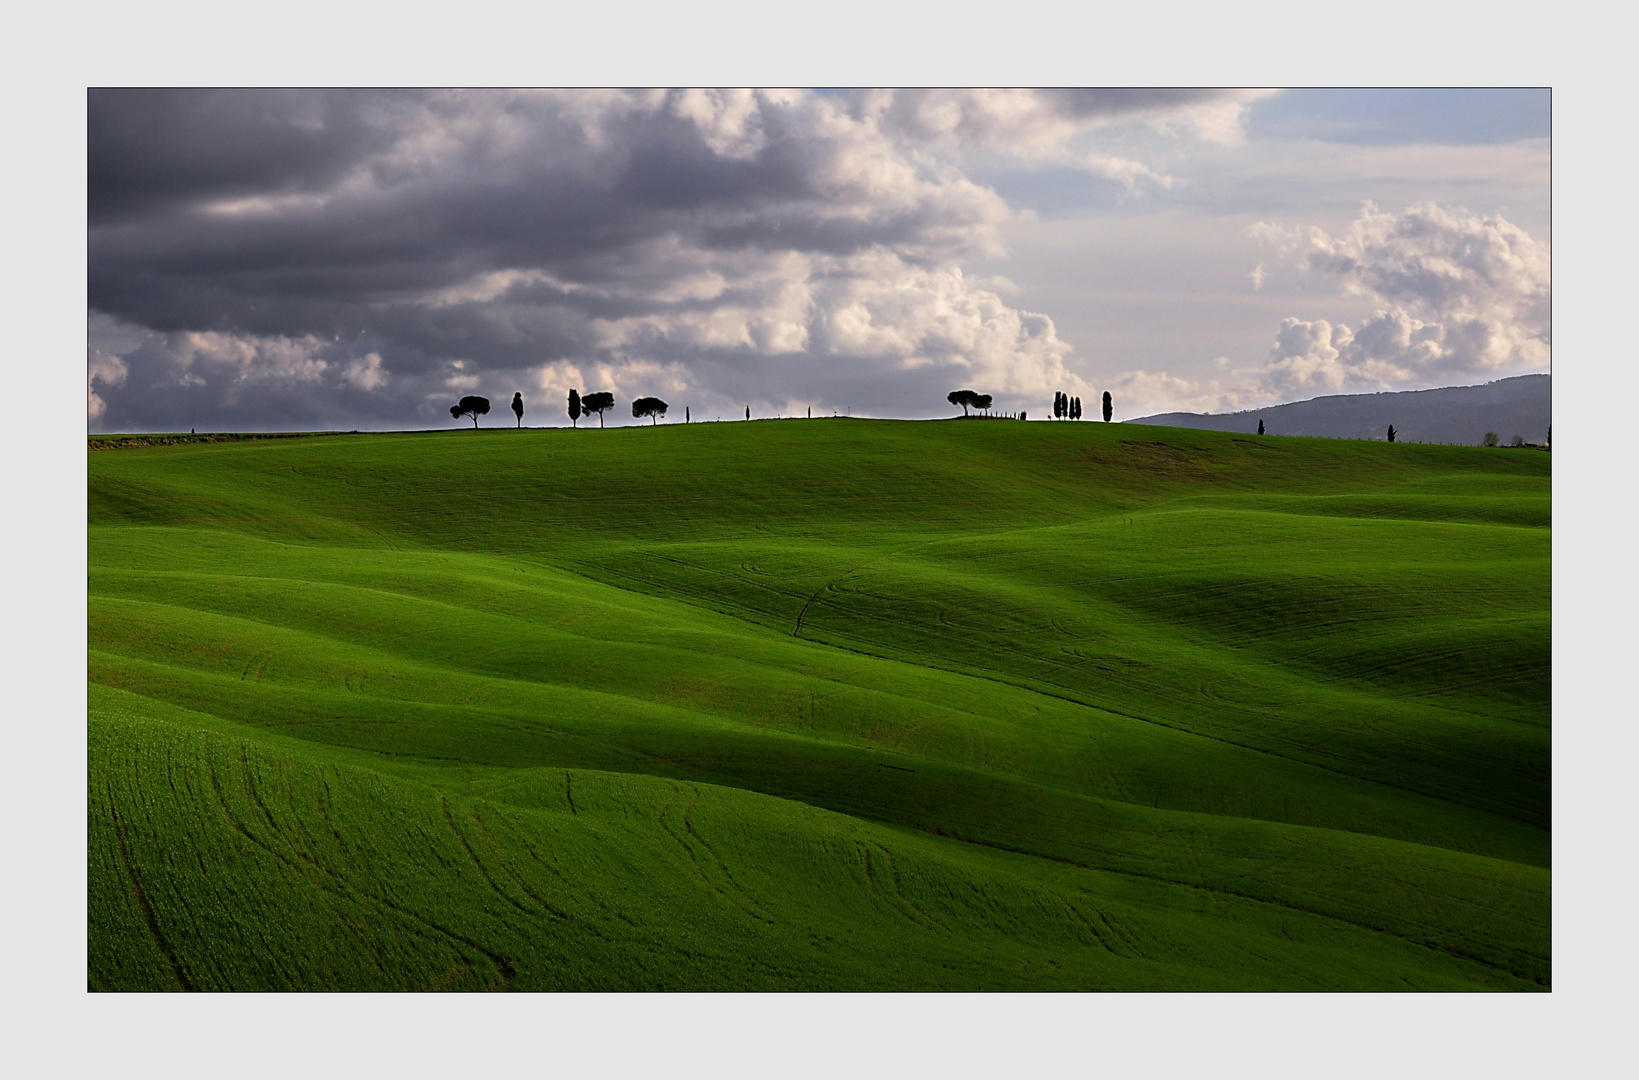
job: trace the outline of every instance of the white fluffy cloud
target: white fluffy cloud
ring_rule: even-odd
[[[1335,235],[1318,228],[1257,224],[1252,231],[1310,279],[1371,302],[1376,309],[1352,326],[1340,321],[1287,317],[1281,322],[1266,361],[1237,367],[1220,358],[1221,377],[1189,379],[1155,372],[1128,372],[1118,383],[1140,410],[1226,411],[1323,394],[1406,388],[1524,373],[1545,368],[1550,358],[1550,280],[1548,247],[1500,216],[1481,217],[1427,203],[1392,214],[1367,202],[1352,225]],[[1253,290],[1261,290],[1268,275],[1261,263],[1250,273]]]
[[[119,386],[125,382],[129,372],[127,363],[118,356],[97,348],[92,348],[89,353],[87,382],[88,398],[88,418],[95,422],[106,412],[106,403],[96,390],[98,382],[106,388]]]
[[[1360,217],[1337,237],[1319,229],[1283,230],[1261,223],[1256,230],[1314,275],[1334,281],[1345,293],[1363,296],[1383,306],[1356,328],[1288,317],[1281,325],[1268,370],[1269,385],[1281,395],[1317,389],[1384,388],[1462,375],[1491,376],[1544,366],[1549,359],[1551,286],[1548,248],[1501,216],[1478,217],[1426,204],[1390,214],[1367,202]]]
[[[358,389],[366,391],[374,391],[385,385],[388,373],[382,368],[380,353],[372,352],[361,358],[350,361],[345,367],[343,377],[348,384]]]
[[[699,309],[631,317],[597,324],[610,354],[663,354],[670,348],[731,349],[769,357],[799,353],[823,363],[826,358],[847,356],[902,370],[942,369],[955,379],[981,382],[999,395],[1038,396],[1051,390],[1084,386],[1063,364],[1070,347],[1059,339],[1050,317],[1010,307],[992,288],[968,278],[958,266],[921,267],[883,248],[847,257],[789,255],[761,271],[755,280],[722,290],[736,298]]]
[[[1058,158],[1086,132],[1122,125],[1141,125],[1150,129],[1218,143],[1233,143],[1241,140],[1246,111],[1251,104],[1274,93],[1267,90],[1044,90],[976,89],[873,90],[863,97],[859,112],[882,128],[918,143],[950,150],[1003,152],[1023,157]]]
[[[1104,136],[1137,128],[1193,140],[1232,145],[1242,140],[1247,109],[1274,90],[1044,90],[970,88],[872,91],[862,97],[856,114],[899,143],[969,161],[1007,161],[1075,167],[1133,189],[1142,183],[1170,188],[1173,180],[1153,162],[1111,151]]]

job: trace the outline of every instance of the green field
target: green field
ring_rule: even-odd
[[[156,445],[89,452],[89,987],[96,989],[1544,989],[1550,988],[1550,456],[1544,453],[1282,438],[1096,424],[824,420],[574,430],[488,430]]]

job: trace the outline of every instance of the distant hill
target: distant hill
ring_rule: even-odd
[[[1259,419],[1264,420],[1267,434],[1381,440],[1392,423],[1400,441],[1478,445],[1487,431],[1496,432],[1505,445],[1517,434],[1532,444],[1544,442],[1551,420],[1550,375],[1540,374],[1508,378],[1482,385],[1449,387],[1416,391],[1331,396],[1229,414],[1165,413],[1124,421],[1133,424],[1159,425],[1230,432],[1256,432]]]

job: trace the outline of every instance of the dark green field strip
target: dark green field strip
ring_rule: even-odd
[[[1346,986],[1468,988],[1534,985],[1519,957],[1467,955],[1476,942],[1419,941],[1416,919],[1373,931],[1275,903],[1012,856],[890,830],[774,799],[703,785],[584,771],[524,774],[482,799],[459,798],[368,770],[293,755],[188,724],[159,706],[93,691],[92,767],[109,782],[91,793],[91,859],[129,872],[93,873],[92,933],[131,946],[108,963],[93,949],[92,986],[227,988],[742,988]],[[1464,903],[1460,889],[1421,900],[1424,907]],[[1252,862],[1254,880],[1271,877],[1266,862]]]
[[[1499,831],[1495,815],[1435,803],[1398,790],[1315,772],[1298,762],[1048,698],[1019,694],[1010,686],[845,654],[765,634],[762,642],[714,634],[668,646],[589,639],[439,602],[374,592],[362,599],[339,586],[313,584],[298,590],[274,581],[161,574],[144,579],[120,571],[96,576],[99,592],[129,587],[169,603],[93,598],[92,643],[98,649],[215,674],[246,701],[248,723],[275,684],[345,692],[331,707],[356,716],[362,699],[497,707],[530,721],[551,716],[555,727],[629,711],[680,718],[685,711],[734,725],[783,729],[809,737],[849,741],[1021,775],[1038,781],[1135,801],[1348,828],[1545,863],[1547,834],[1527,827]],[[641,620],[626,618],[623,631],[631,635]],[[182,600],[214,611],[171,607]]]
[[[1257,649],[1286,665],[1312,657],[1320,674],[1395,688],[1394,667],[1368,664],[1358,671],[1325,658],[1327,638],[1345,655],[1376,637],[1503,626],[1502,643],[1518,639],[1506,625],[1534,618],[1547,585],[1547,538],[1450,526],[1416,527],[1388,544],[1370,528],[1344,524],[1331,536],[1277,515],[1201,514],[1184,514],[1191,536],[1181,536],[1170,514],[1124,515],[1122,522],[988,534],[922,543],[910,551],[849,551],[833,545],[785,543],[648,545],[641,549],[614,548],[576,560],[591,575],[657,595],[672,594],[771,626],[795,627],[792,609],[834,602],[837,593],[876,579],[908,578],[907,589],[882,595],[884,623],[898,621],[908,603],[932,608],[930,619],[971,623],[975,630],[1015,635],[1045,630],[1052,639],[1075,633],[1092,639],[1120,637],[1132,623],[1170,627],[1194,642]],[[1493,669],[1477,673],[1472,664],[1446,662],[1399,681],[1415,693],[1508,691]],[[1545,693],[1520,702],[1545,707]],[[1528,646],[1538,658],[1546,652],[1537,641]],[[1027,595],[1017,593],[1021,584],[1037,587]],[[1472,658],[1495,667],[1490,655]]]
[[[928,626],[912,617],[896,621],[885,633],[878,612],[889,606],[879,594],[865,598],[869,613],[862,619],[811,608],[805,637],[866,653],[971,672],[1130,717],[1315,764],[1326,769],[1492,810],[1546,826],[1548,805],[1548,734],[1543,727],[1446,707],[1443,699],[1380,695],[1306,678],[1290,670],[1220,650],[1155,639],[1131,627],[1115,647],[1082,644],[1055,649],[1049,634],[1009,636],[993,631],[976,633],[948,623],[913,633],[907,630]]]
[[[1330,579],[1238,580],[1214,598],[1197,577],[1183,586],[1148,574],[1146,587],[1170,594],[1170,602],[1121,603],[1134,592],[1133,578],[1081,588],[1044,586],[1027,573],[1002,574],[886,555],[842,575],[812,596],[803,609],[803,637],[893,658],[987,676],[1361,776],[1491,808],[1541,824],[1547,821],[1547,615],[1521,615],[1499,600],[1487,618],[1460,588],[1416,590],[1450,597],[1443,613],[1374,615],[1361,601],[1364,587],[1338,570]],[[1215,641],[1205,616],[1170,617],[1196,600],[1208,608],[1232,593],[1253,602],[1220,615],[1218,625],[1280,621],[1261,600],[1272,595],[1286,609],[1304,612],[1303,595],[1338,610],[1282,632],[1231,630]],[[678,551],[658,557],[672,574],[671,591],[723,612],[757,602],[752,590],[725,586],[726,566],[689,574]],[[653,552],[639,552],[623,562],[605,558],[600,577],[640,590],[664,587]],[[1525,723],[1529,730],[1514,730],[1499,721]],[[708,559],[712,553],[696,547],[690,556]]]
[[[92,680],[172,702],[188,702],[237,722],[314,741],[448,766],[523,767],[558,765],[692,777],[725,756],[767,765],[745,775],[711,774],[719,781],[777,794],[794,794],[782,774],[811,773],[825,783],[842,783],[835,762],[858,761],[871,784],[902,780],[893,772],[922,769],[941,760],[927,756],[921,721],[903,735],[890,722],[851,740],[823,732],[768,730],[656,703],[578,691],[543,694],[535,686],[437,676],[462,700],[440,703],[282,685],[271,677],[255,682],[92,652]],[[1548,861],[1546,833],[1477,811],[1330,775],[1290,762],[1117,719],[1092,730],[1092,737],[1053,753],[1053,731],[1039,729],[1047,749],[1017,755],[1013,772],[988,774],[999,782],[1015,779],[1137,804],[1317,825],[1402,838],[1539,865]],[[831,805],[805,785],[800,797]],[[480,701],[462,693],[470,684],[483,692]]]
[[[1413,522],[1440,522],[1546,528],[1551,522],[1550,499],[1542,492],[1523,492],[1512,497],[1491,493],[1483,495],[1398,491],[1390,493],[1357,495],[1244,497],[1236,502],[1239,510],[1264,509],[1289,515],[1342,517]]]

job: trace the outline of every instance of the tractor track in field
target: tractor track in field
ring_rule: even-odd
[[[254,670],[254,681],[261,682],[267,666],[271,661],[277,649],[273,647],[258,650],[248,659],[241,675],[241,682],[249,680]]]
[[[811,604],[824,592],[833,591],[835,586],[845,578],[860,570],[889,558],[894,558],[920,547],[924,547],[943,542],[943,539],[916,543],[877,555],[862,562],[839,575],[818,588],[806,599],[798,613],[791,636],[800,638],[804,617]]]
[[[1288,901],[1141,871],[1086,863],[1064,856],[1012,846],[996,841],[978,839],[947,832],[918,829],[933,835],[982,848],[1041,858],[1059,864],[1223,896],[1260,904],[1266,904],[1313,918],[1353,927],[1371,933],[1382,935],[1415,947],[1441,953],[1462,961],[1469,962],[1544,989],[1551,989],[1551,980],[1514,970],[1500,963],[1442,943],[1426,940],[1377,924],[1302,906]],[[1545,965],[1552,961],[1544,957]]]
[[[695,873],[708,888],[753,919],[770,926],[775,925],[775,920],[762,911],[755,899],[745,888],[735,881],[727,863],[693,826],[691,813],[699,801],[699,789],[690,784],[688,804],[680,809],[683,833],[679,833],[667,820],[667,814],[676,804],[670,801],[661,807],[656,819],[661,828],[684,850]],[[694,850],[696,844],[704,850],[711,864],[726,883],[726,888],[714,882]]]
[[[868,884],[886,905],[911,924],[931,933],[949,932],[951,928],[940,923],[918,905],[906,894],[898,866],[890,850],[879,843],[868,842],[860,847],[863,868]],[[884,865],[878,869],[878,856]]]
[[[193,993],[198,989],[188,975],[179,957],[161,930],[154,910],[136,874],[125,829],[118,812],[114,787],[111,778],[107,784],[107,790],[110,815],[118,845],[121,862],[131,886],[132,892],[152,938],[166,959],[174,977],[182,990]]]
[[[500,896],[525,916],[535,917],[543,914],[561,920],[567,920],[570,916],[548,904],[515,875],[508,872],[508,877],[539,906],[540,911],[532,911],[500,887],[478,856],[465,835],[458,826],[450,809],[448,798],[440,793],[439,803],[445,819],[451,830],[456,836],[471,861],[491,890]],[[479,829],[489,835],[488,831],[474,814]]]
[[[283,864],[320,889],[346,901],[378,906],[416,924],[430,928],[444,938],[480,953],[490,960],[501,979],[496,989],[508,989],[516,978],[516,968],[509,959],[474,940],[400,904],[359,888],[334,870],[311,856],[294,849],[289,853],[252,832],[238,817],[229,805],[215,763],[207,766],[219,809],[232,831]],[[240,763],[247,795],[262,813],[268,825],[276,835],[280,830],[257,791],[251,774],[248,747],[242,746]]]

